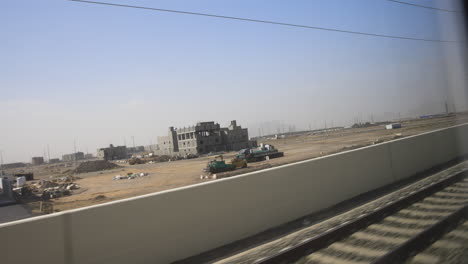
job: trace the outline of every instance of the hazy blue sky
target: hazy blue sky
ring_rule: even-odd
[[[31,156],[41,156],[49,143],[52,158],[72,152],[74,139],[79,150],[95,153],[96,149],[112,143],[116,145],[129,144],[133,135],[138,146],[156,143],[156,136],[166,134],[167,127],[189,125],[199,121],[215,120],[224,125],[236,118],[239,124],[251,128],[250,135],[256,135],[259,123],[277,120],[296,125],[297,129],[311,126],[322,127],[325,121],[348,126],[355,117],[367,119],[371,113],[375,119],[392,118],[399,112],[404,116],[443,111],[446,98],[459,109],[466,108],[466,95],[460,77],[456,44],[447,44],[380,38],[279,26],[87,4],[58,0],[16,0],[3,2],[0,11],[0,88],[0,146],[5,162],[28,161]],[[438,39],[457,39],[453,14],[402,5],[383,0],[197,0],[132,1],[111,0],[116,3],[218,14],[375,33]],[[425,5],[456,9],[449,1],[424,1]]]

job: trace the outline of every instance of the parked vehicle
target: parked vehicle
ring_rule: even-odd
[[[240,150],[238,154],[236,156],[237,159],[244,159],[248,162],[253,162],[260,161],[268,159],[282,157],[284,156],[284,152],[280,152],[272,145],[265,144],[261,144],[260,147],[253,149],[244,149]]]
[[[222,155],[221,155],[214,157],[214,160],[209,161],[206,167],[205,169],[204,167],[204,172],[215,173],[230,171],[237,169],[235,164],[227,164],[224,160]]]

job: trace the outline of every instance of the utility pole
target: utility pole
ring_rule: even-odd
[[[75,167],[76,165],[76,161],[77,163],[76,156],[76,140],[74,140],[74,154],[72,155],[74,163]]]
[[[0,150],[0,175],[2,176],[4,175],[3,166],[4,162],[3,164],[3,152],[4,151]]]
[[[133,145],[134,151],[135,149],[135,143],[134,136],[132,136]]]
[[[47,144],[47,149],[48,159],[49,164],[50,162],[50,151],[49,144]]]

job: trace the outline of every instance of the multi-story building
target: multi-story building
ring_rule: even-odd
[[[248,135],[248,130],[237,125],[235,120],[233,120],[228,128],[221,128],[219,124],[212,121],[208,122],[200,122],[193,126],[176,129],[172,127],[169,128],[168,136],[158,137],[158,150],[153,152],[159,155],[175,155],[202,154],[211,152],[228,151],[233,151],[256,146],[256,141],[250,141]]]
[[[227,150],[238,150],[246,148],[256,147],[257,143],[256,141],[249,141],[248,132],[248,128],[242,128],[241,126],[237,126],[236,120],[232,120],[230,125],[226,128],[221,128],[222,141],[225,143]]]
[[[179,151],[178,147],[177,136],[177,131],[173,128],[175,127],[169,127],[168,136],[159,136],[158,139],[158,149],[159,150],[155,151],[155,154],[160,155],[176,155]]]
[[[67,154],[63,155],[62,158],[63,161],[72,161],[83,160],[85,157],[83,152],[75,152],[77,153]]]
[[[51,158],[49,161],[50,164],[57,163],[61,162],[60,161],[60,159],[58,158]]]
[[[137,146],[135,147],[127,147],[127,153],[129,154],[133,154],[143,152],[145,151],[145,147],[143,146]]]
[[[108,148],[102,148],[97,150],[97,158],[107,160],[114,160],[125,159],[128,157],[127,150],[126,146],[118,146],[114,147],[111,143]]]
[[[32,165],[40,165],[44,163],[44,158],[42,157],[32,157]]]
[[[149,152],[154,152],[159,150],[159,148],[158,144],[151,144],[153,145],[148,145],[144,147],[144,151]]]

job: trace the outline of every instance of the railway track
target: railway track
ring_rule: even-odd
[[[215,261],[220,264],[234,263],[238,264],[291,263],[307,264],[312,263],[354,264],[375,263],[438,263],[433,260],[440,259],[429,252],[421,253],[433,246],[435,241],[447,236],[450,231],[461,235],[455,239],[455,244],[449,241],[453,235],[445,239],[449,245],[461,245],[464,256],[468,256],[468,222],[465,222],[468,217],[468,166],[465,162],[451,169],[438,173],[397,191],[324,222],[313,225],[262,245],[237,254],[228,258]],[[450,254],[438,249],[434,251],[442,255]],[[413,261],[413,256],[419,253],[423,256],[418,256],[418,261]],[[451,263],[468,263],[468,258],[466,262],[448,262]]]
[[[468,216],[468,172],[463,172],[437,182],[432,183],[418,191],[413,191],[388,202],[385,206],[376,208],[367,214],[359,215],[355,220],[343,223],[339,226],[314,237],[305,238],[302,242],[294,246],[285,248],[274,255],[258,260],[254,263],[298,263],[302,264],[343,263],[357,264],[372,263],[376,264],[391,263],[403,263],[412,256],[429,246],[435,241],[465,221]]]

